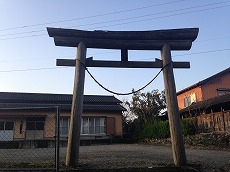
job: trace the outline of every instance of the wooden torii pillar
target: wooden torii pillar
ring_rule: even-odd
[[[173,68],[190,68],[190,62],[173,62],[171,58],[171,50],[189,50],[191,47],[193,42],[197,37],[199,29],[197,28],[174,29],[168,30],[142,31],[88,31],[68,29],[52,28],[47,28],[49,36],[54,38],[55,46],[77,47],[77,60],[57,59],[57,66],[75,66],[75,74],[73,96],[70,127],[67,150],[66,165],[76,167],[78,163],[80,142],[81,118],[83,107],[83,96],[85,72],[85,67],[106,67],[129,68],[164,68],[163,71],[167,106],[169,121],[173,155],[174,163],[177,166],[181,166],[186,165],[187,161],[184,145],[178,106],[177,102],[176,91]],[[93,60],[93,58],[86,58],[86,48],[113,49],[121,49],[121,61],[109,61]],[[128,59],[128,50],[160,50],[162,60],[156,59],[156,62],[130,61]]]

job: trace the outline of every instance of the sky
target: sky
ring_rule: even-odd
[[[73,94],[74,67],[56,67],[56,59],[75,59],[77,49],[68,47],[59,47],[54,45],[53,38],[48,37],[46,27],[67,28],[85,30],[137,31],[188,28],[199,28],[199,33],[197,38],[193,43],[191,50],[187,51],[171,51],[173,61],[190,61],[191,69],[174,69],[174,74],[177,92],[187,87],[230,67],[230,1],[224,0],[153,0],[143,0],[139,1],[127,0],[118,0],[114,1],[102,0],[97,1],[93,0],[76,1],[72,0],[62,1],[61,0],[51,1],[42,0],[38,1],[20,0],[22,1],[10,0],[0,0],[0,92],[7,92],[51,93],[66,94]],[[94,77],[105,87],[113,91],[122,93],[131,92],[132,89],[136,90],[144,86],[158,73],[160,69],[131,69],[109,68],[88,68]],[[87,50],[87,58],[92,56],[96,60],[120,60],[120,51],[116,50],[88,49]],[[160,51],[129,51],[129,61],[154,61],[155,58],[160,58]],[[85,79],[84,95],[113,95],[104,90],[96,84],[90,76],[86,72]],[[162,72],[143,92],[151,91],[155,89],[164,90],[163,76]],[[116,96],[121,100],[129,98],[129,96]]]

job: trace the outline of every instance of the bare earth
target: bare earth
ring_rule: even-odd
[[[154,145],[134,144],[117,144],[115,145],[105,145],[83,146],[80,147],[80,152],[79,163],[84,166],[84,164],[88,168],[96,169],[100,168],[107,169],[116,168],[147,167],[149,168],[159,166],[165,166],[173,164],[172,151],[171,147],[159,146]],[[206,150],[187,148],[186,152],[188,164],[202,164],[203,171],[230,171],[230,150]],[[62,148],[62,155],[61,159],[64,161],[65,152]]]
[[[132,168],[151,168],[164,166],[169,166],[173,164],[172,152],[171,147],[167,146],[162,146],[139,144],[113,144],[109,145],[101,145],[81,146],[80,151],[79,164],[81,168],[94,169],[109,169]],[[203,165],[200,171],[210,172],[208,171],[218,172],[223,171],[230,172],[230,150],[209,150],[190,148],[186,148],[186,152],[188,163],[191,166]],[[38,148],[36,149],[0,149],[0,168],[3,168],[2,164],[20,163],[43,162],[48,161],[53,163],[55,159],[54,157],[55,153],[54,148]],[[63,163],[65,160],[66,152],[66,148],[60,148],[60,161]],[[65,166],[61,166],[62,168]]]

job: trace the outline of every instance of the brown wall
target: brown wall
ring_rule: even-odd
[[[206,100],[212,98],[219,96],[218,95],[217,89],[220,88],[229,88],[230,90],[230,73],[226,73],[222,75],[220,76],[222,77],[217,78],[216,76],[215,79],[211,80],[207,82],[202,85],[202,90],[203,100]]]
[[[226,88],[230,89],[230,72],[222,74],[218,77],[215,77],[209,81],[206,81],[200,86],[192,89],[179,95],[177,95],[178,105],[179,109],[181,109],[185,108],[184,105],[184,98],[194,93],[196,93],[196,100],[199,101],[203,101],[212,98],[217,97],[218,95],[217,89],[222,88]]]
[[[56,117],[55,119],[56,112],[48,111],[49,112],[41,111],[21,111],[19,110],[15,112],[14,111],[10,112],[0,112],[0,116],[4,116],[5,117],[0,119],[1,120],[7,120],[14,121],[14,139],[25,139],[26,127],[26,118],[29,117],[37,117],[46,116],[44,127],[44,138],[53,138],[55,134],[55,123]],[[22,129],[21,127],[20,125],[22,125]]]
[[[179,95],[177,95],[178,105],[179,109],[181,109],[185,108],[184,105],[184,98],[188,97],[189,96],[194,93],[196,94],[196,101],[201,101],[203,100],[201,88],[200,87],[196,87],[196,88],[190,90],[186,92]]]
[[[50,138],[50,139],[54,138],[55,133],[56,113],[57,112],[47,111],[49,112],[42,111],[32,112],[24,111],[22,112],[18,111],[16,112],[0,112],[0,116],[2,116],[1,120],[14,121],[14,139],[25,139],[26,127],[26,119],[27,117],[46,116],[45,122],[44,125],[44,138]],[[122,116],[121,112],[84,112],[82,116],[98,116],[110,118],[114,119],[114,130],[113,134],[117,136],[122,136]],[[61,117],[65,116],[68,117],[70,116],[70,112],[61,112]]]

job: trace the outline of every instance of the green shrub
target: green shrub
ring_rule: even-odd
[[[161,139],[170,137],[169,121],[162,121],[157,119],[153,119],[155,120],[150,121],[143,125],[139,128],[139,134],[138,132],[139,139]],[[193,135],[197,133],[197,123],[195,119],[183,119],[182,122],[182,131],[184,136],[191,135]]]
[[[182,122],[182,127],[183,135],[185,136],[189,135],[193,135],[197,133],[197,123],[195,119],[191,118],[185,118],[187,119],[183,119]]]
[[[141,127],[141,132],[140,130],[139,137],[141,139],[157,139],[168,138],[170,134],[169,129],[169,125],[168,121],[153,120],[149,122],[148,122],[144,125]]]

